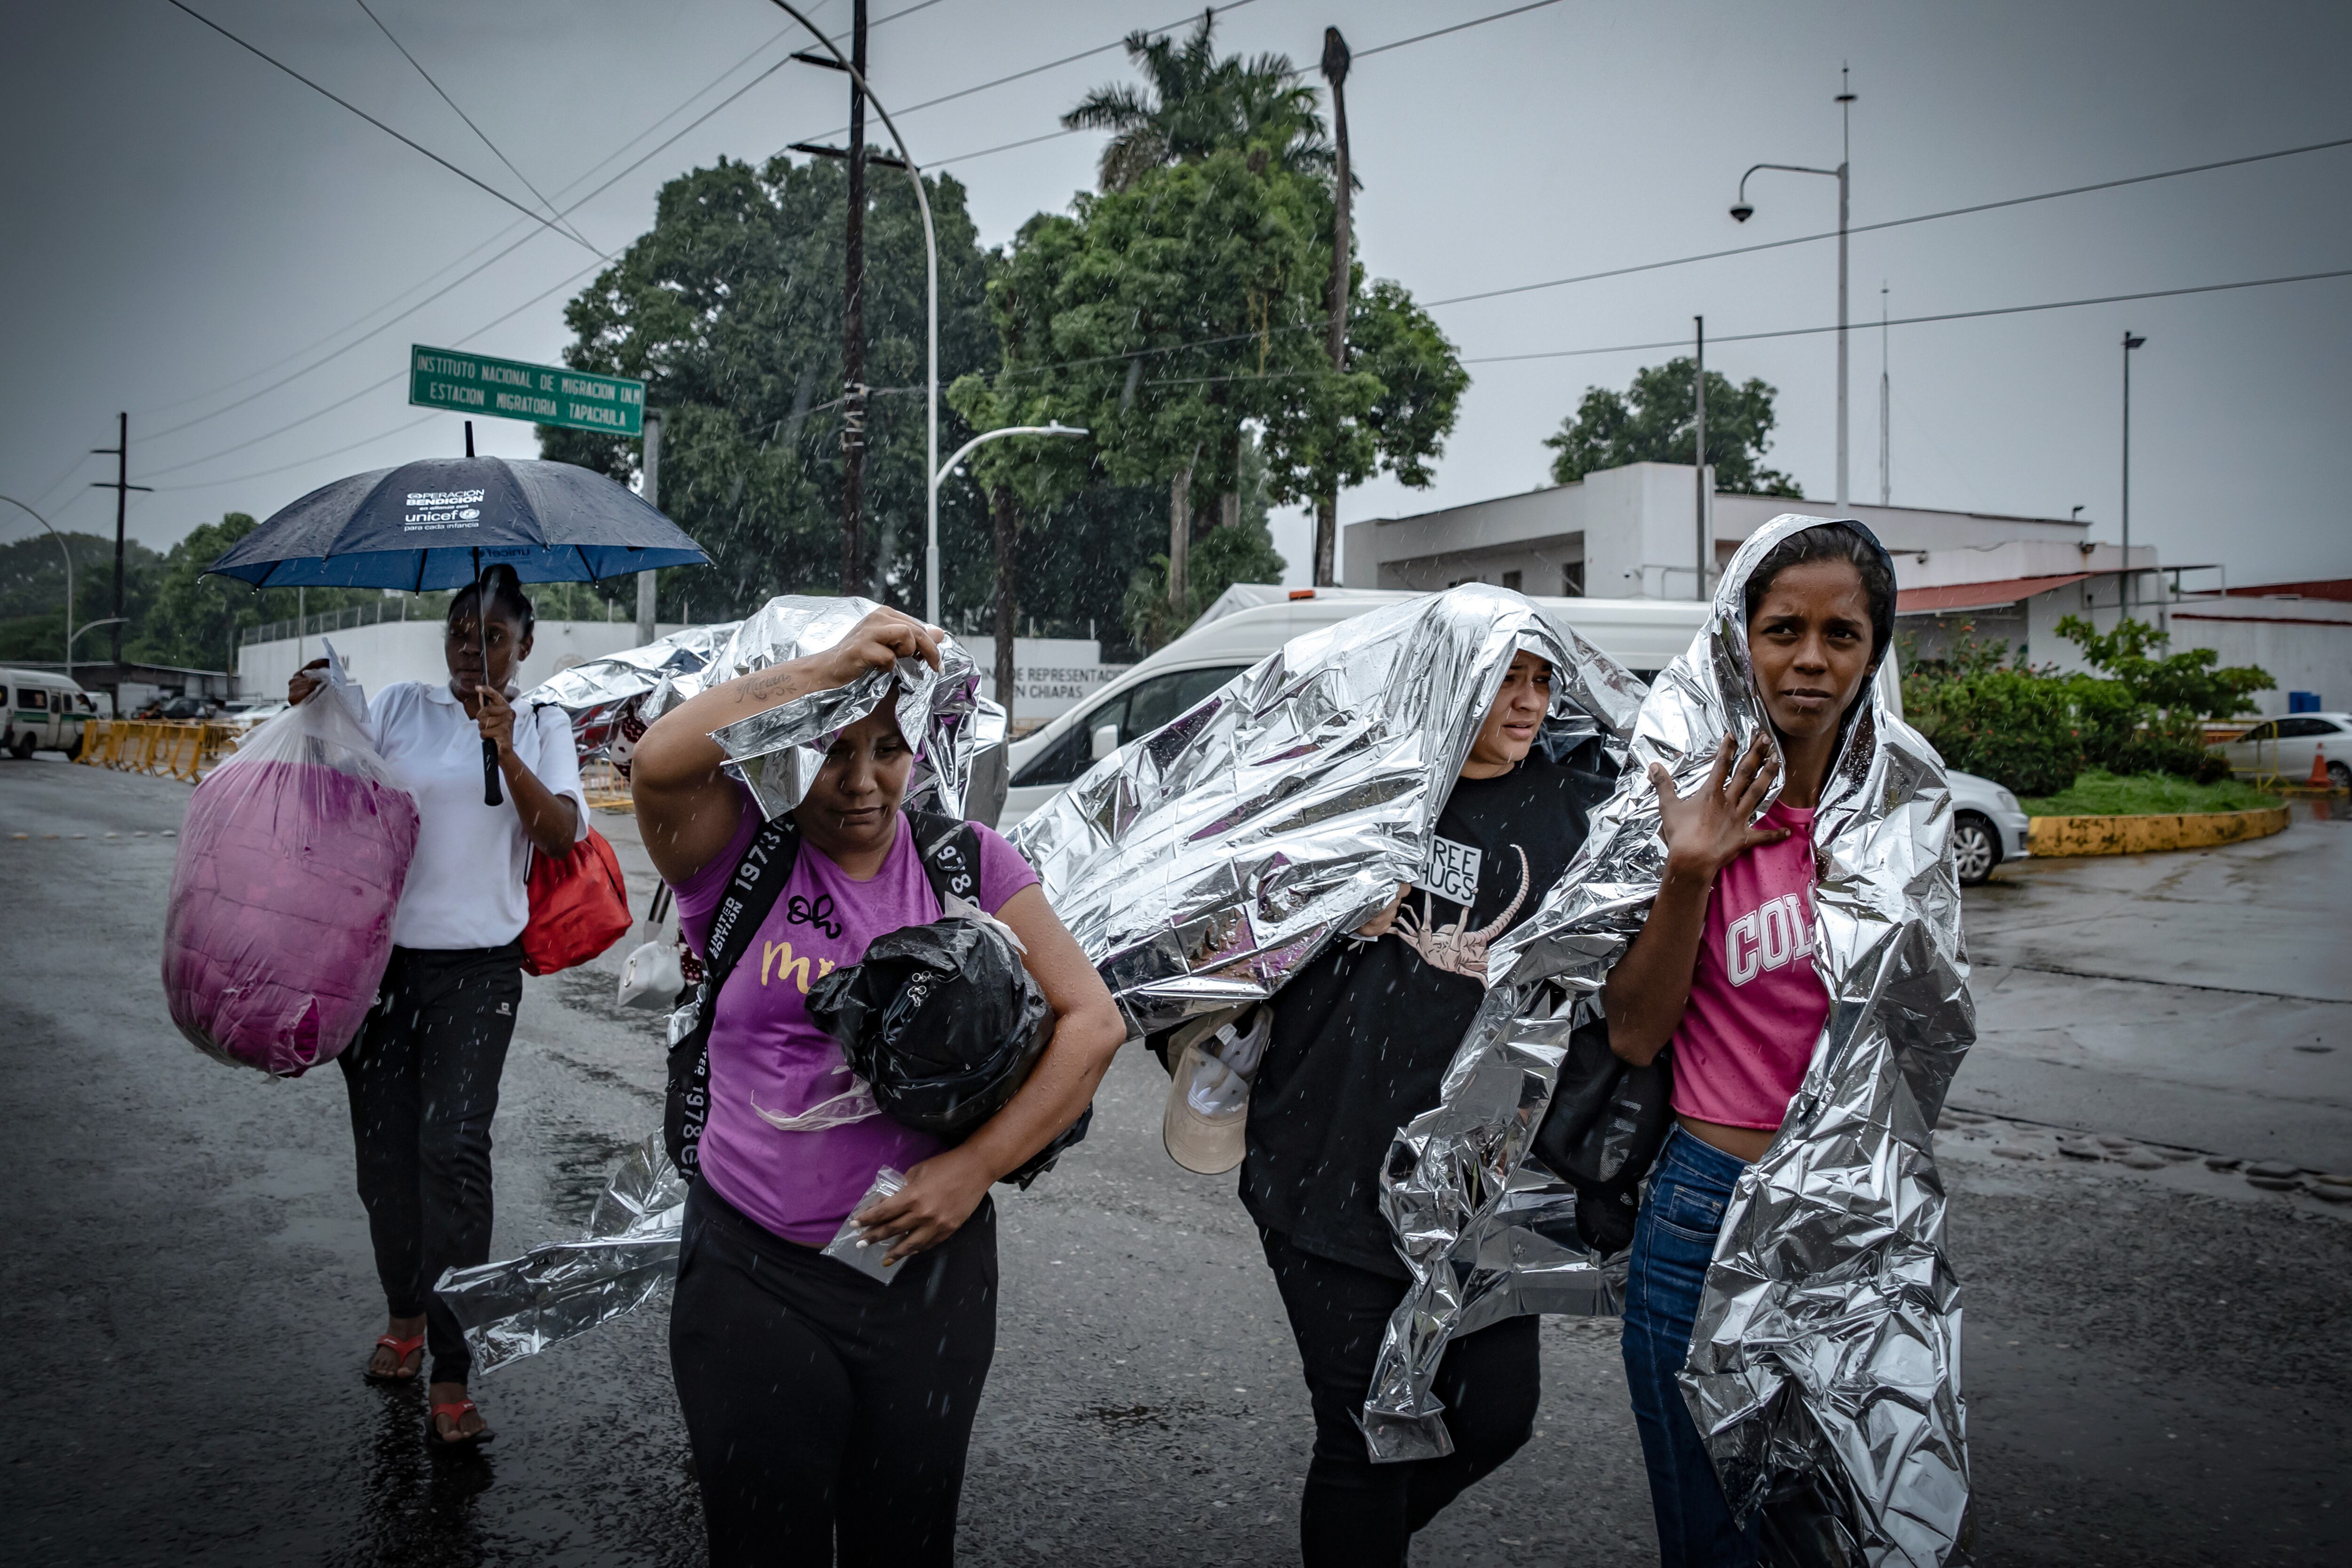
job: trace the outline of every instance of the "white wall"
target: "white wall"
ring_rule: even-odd
[[[1129,668],[1102,663],[1098,640],[1015,637],[1013,646],[1015,689],[1010,707],[1014,724],[1023,726],[1060,716]],[[957,640],[970,649],[981,670],[982,695],[999,702],[994,678],[995,648],[993,637],[958,633]]]
[[[436,618],[347,627],[324,634],[345,661],[352,677],[372,693],[398,681],[417,680],[437,685],[447,681],[447,668],[443,650],[444,623]],[[525,690],[569,665],[638,646],[634,620],[609,621],[539,621],[534,628],[532,651],[516,678]],[[261,700],[282,696],[289,678],[302,664],[323,654],[319,635],[299,639],[291,638],[247,645],[239,649],[237,688],[240,698]],[[657,626],[657,636],[681,629],[677,623]]]

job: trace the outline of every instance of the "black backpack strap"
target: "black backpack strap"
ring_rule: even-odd
[[[925,875],[943,905],[950,893],[975,904],[981,903],[979,840],[972,823],[940,814],[909,809],[904,814],[915,836]]]
[[[698,1143],[709,1117],[709,1045],[720,989],[772,909],[796,865],[802,836],[789,812],[764,823],[739,859],[711,921],[702,959],[702,976],[690,1002],[671,1016],[664,1126],[666,1145],[680,1173],[691,1179],[698,1169]]]

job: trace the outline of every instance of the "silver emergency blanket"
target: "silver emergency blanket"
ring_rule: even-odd
[[[476,1370],[486,1373],[545,1349],[646,1303],[675,1278],[686,1189],[656,1131],[633,1151],[610,1177],[580,1240],[545,1244],[518,1258],[446,1271],[435,1289],[463,1328]]]
[[[656,1131],[616,1170],[581,1240],[544,1245],[518,1258],[446,1273],[435,1288],[455,1310],[484,1371],[539,1351],[642,1305],[673,1278],[685,1190]],[[978,672],[966,648],[944,637],[939,671],[923,660],[900,658],[894,670],[869,669],[845,686],[812,692],[727,727],[713,735],[770,818],[799,804],[835,734],[876,710],[897,684],[898,729],[919,747],[908,802],[960,816],[978,751],[1004,742],[1004,711],[978,695]],[[823,651],[840,642],[877,605],[864,599],[785,596],[731,626],[692,628],[640,649],[574,667],[532,690],[530,699],[564,706],[576,723],[614,724],[629,703],[647,724],[675,705],[727,679]],[[669,1019],[672,1044],[692,1031],[691,999]]]
[[[940,670],[919,658],[901,658],[894,671],[869,669],[846,687],[809,694],[715,731],[733,773],[750,787],[764,816],[772,818],[800,803],[837,732],[872,712],[897,682],[898,721],[919,754],[906,792],[908,804],[961,816],[965,811],[978,752],[1004,743],[1007,721],[1003,708],[979,695],[980,673],[967,647],[943,635]],[[653,643],[576,666],[531,689],[523,700],[564,708],[585,757],[604,753],[625,763],[623,736],[721,681],[830,648],[879,605],[865,598],[787,595],[775,598],[743,621],[686,628]]]
[[[1037,871],[1048,900],[1108,984],[1138,1037],[1270,997],[1337,935],[1357,928],[1429,868],[1438,816],[1516,649],[1541,655],[1556,670],[1546,738],[1569,742],[1604,733],[1620,757],[1643,689],[1631,675],[1517,592],[1469,584],[1442,594],[1394,604],[1294,639],[1159,730],[1126,744],[1023,822],[1010,837]]]
[[[1683,1388],[1738,1516],[1763,1507],[1774,1560],[1927,1566],[1953,1560],[1969,1499],[1958,1282],[1944,1247],[1945,1198],[1929,1132],[1974,1029],[1956,874],[1947,845],[1952,809],[1943,764],[1925,739],[1886,712],[1874,681],[1852,716],[1817,811],[1816,961],[1832,1005],[1802,1083],[1765,1156],[1741,1176],[1707,1274]],[[1383,1342],[1365,1422],[1377,1458],[1408,1458],[1444,1450],[1442,1421],[1428,1388],[1446,1339],[1515,1311],[1520,1157],[1549,1100],[1549,1077],[1654,898],[1665,856],[1648,762],[1664,763],[1682,795],[1703,785],[1720,740],[1772,733],[1749,676],[1743,588],[1763,555],[1789,535],[1825,520],[1784,513],[1748,537],[1726,570],[1709,623],[1643,702],[1618,794],[1592,816],[1588,842],[1532,916],[1490,954],[1489,995],[1446,1074],[1441,1104],[1401,1131],[1384,1177],[1383,1206],[1420,1275]]]

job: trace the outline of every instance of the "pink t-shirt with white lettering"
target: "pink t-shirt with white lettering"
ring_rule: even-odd
[[[1694,1119],[1738,1127],[1777,1131],[1807,1069],[1829,1010],[1829,997],[1813,963],[1814,812],[1775,802],[1759,825],[1791,829],[1788,838],[1749,850],[1719,872],[1710,899],[1687,1007],[1673,1037],[1673,1110]]]
[[[894,931],[939,920],[943,912],[902,816],[895,843],[874,879],[857,882],[821,851],[803,840],[792,876],[720,991],[709,1042],[709,1109],[698,1154],[702,1175],[728,1203],[773,1234],[806,1247],[829,1243],[883,1165],[904,1171],[940,1150],[940,1141],[871,1110],[860,1098],[838,1044],[808,1017],[805,997],[815,979],[861,960],[873,940]],[[741,823],[730,844],[694,877],[674,888],[681,927],[698,952],[732,872],[762,821],[746,794]],[[1038,878],[1015,849],[987,826],[974,825],[980,852],[980,904],[992,914]]]

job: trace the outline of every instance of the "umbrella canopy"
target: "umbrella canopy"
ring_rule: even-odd
[[[263,587],[326,586],[400,588],[415,592],[462,587],[493,563],[509,564],[522,583],[602,580],[652,568],[707,563],[707,555],[658,510],[608,477],[572,464],[493,458],[425,459],[350,477],[312,491],[280,510],[224,554],[208,571]]]

